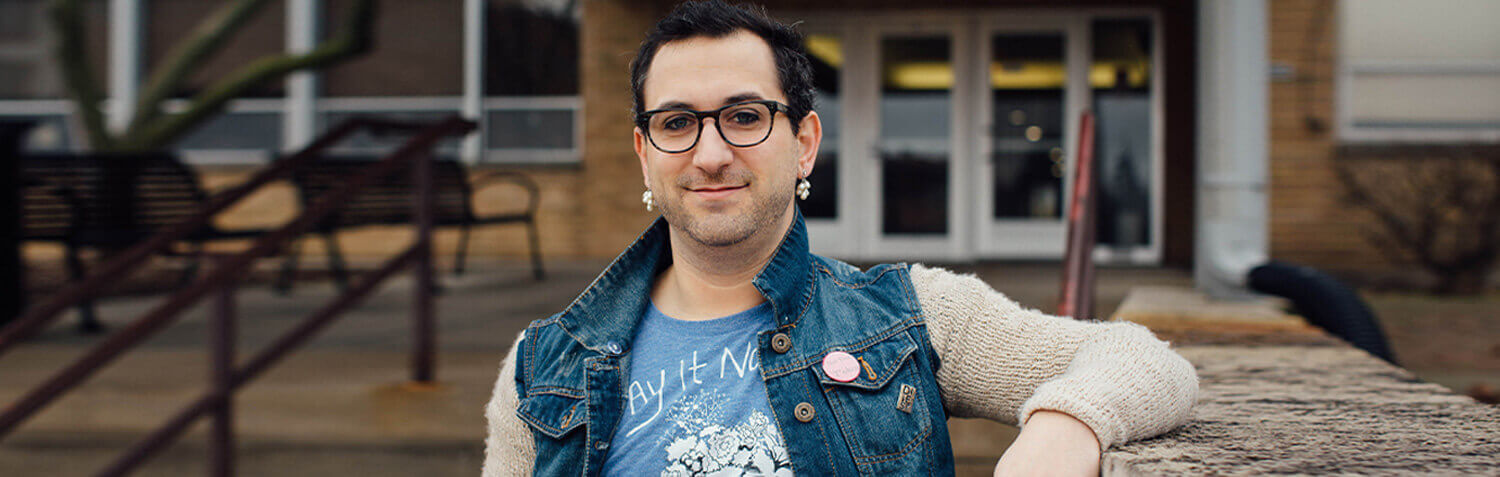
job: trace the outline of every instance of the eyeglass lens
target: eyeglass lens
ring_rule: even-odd
[[[770,107],[762,103],[748,103],[739,105],[733,105],[720,111],[715,123],[722,138],[731,145],[742,147],[752,146],[758,144],[768,137],[772,123]],[[666,152],[681,152],[691,148],[696,144],[703,128],[700,124],[701,119],[692,111],[664,111],[651,116],[649,126],[650,137],[656,147]]]

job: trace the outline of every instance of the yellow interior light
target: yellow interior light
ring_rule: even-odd
[[[1006,90],[1047,89],[1064,89],[1067,81],[1066,69],[1061,62],[990,62],[990,84],[993,89]],[[954,73],[949,62],[905,62],[887,66],[885,78],[886,85],[899,89],[932,90],[951,89],[954,83]],[[1092,88],[1116,88],[1116,70],[1123,68],[1126,73],[1125,77],[1129,87],[1143,87],[1148,84],[1150,72],[1149,64],[1145,62],[1101,62],[1092,66],[1089,73],[1089,83]]]
[[[835,68],[840,68],[844,59],[843,57],[841,45],[837,37],[825,35],[810,35],[806,37],[806,46],[809,53],[826,63]]]

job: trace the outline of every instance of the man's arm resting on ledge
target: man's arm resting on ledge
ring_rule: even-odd
[[[1099,475],[1101,448],[1093,431],[1084,423],[1066,414],[1054,411],[1038,411],[1031,416],[1020,433],[998,462],[994,471],[995,476],[1038,475]]]
[[[1158,435],[1186,423],[1197,395],[1197,378],[1193,366],[1142,326],[1130,323],[1085,322],[1024,309],[977,278],[915,264],[910,274],[924,314],[931,343],[941,363],[936,375],[945,403],[953,417],[983,417],[1010,424],[1025,423],[1016,445],[1002,460],[1002,466],[1017,453],[1026,453],[1044,446],[1031,446],[1034,441],[1047,439],[1037,434],[1068,431],[1062,416],[1083,423],[1092,433],[1099,452],[1117,443]],[[1061,415],[1036,420],[1039,411],[1055,411]],[[1098,452],[1091,457],[1097,467]]]
[[[486,440],[486,455],[482,473],[483,477],[531,476],[535,458],[535,445],[532,432],[516,414],[520,402],[516,393],[515,367],[516,355],[524,337],[524,331],[504,359],[491,398],[485,409],[488,426],[488,434]]]

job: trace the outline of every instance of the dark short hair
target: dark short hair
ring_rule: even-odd
[[[811,65],[805,53],[803,35],[792,26],[778,22],[770,17],[761,5],[732,5],[721,0],[685,1],[679,4],[650,30],[631,66],[632,118],[645,111],[643,93],[646,75],[656,53],[662,45],[674,41],[698,37],[721,38],[742,30],[755,34],[769,45],[773,53],[780,88],[787,98],[789,109],[787,114],[795,134],[800,128],[800,122],[813,109],[814,95]]]

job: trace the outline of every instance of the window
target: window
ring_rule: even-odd
[[[827,34],[811,34],[806,37],[806,45],[813,72],[813,86],[816,94],[815,107],[822,122],[823,136],[813,174],[808,178],[814,192],[798,205],[807,219],[838,219],[839,174],[841,110],[840,83],[845,53],[843,39],[839,36]]]
[[[54,152],[70,150],[82,145],[69,125],[67,115],[71,109],[59,72],[52,61],[53,49],[52,33],[46,19],[46,0],[0,0],[0,120],[32,121],[36,123],[24,141],[23,149],[32,152]],[[91,67],[102,83],[106,74],[104,32],[106,2],[93,0],[82,2],[81,8],[86,25],[85,46],[89,54]]]
[[[199,164],[224,163],[267,163],[282,146],[281,123],[285,94],[284,81],[269,81],[250,89],[242,98],[231,101],[224,112],[211,118],[178,140],[175,148],[187,162]],[[286,0],[271,1],[228,39],[225,44],[175,90],[165,105],[167,111],[179,111],[188,106],[189,100],[252,62],[265,56],[282,54],[285,49]],[[200,23],[223,7],[224,3],[193,0],[150,0],[145,4],[146,38],[142,46],[148,75],[157,69],[180,44]]]
[[[486,41],[484,51],[484,92],[485,151],[480,160],[484,162],[573,163],[579,160],[582,123],[579,90],[580,13],[578,3],[535,0],[486,0],[485,5]]]
[[[1339,122],[1342,139],[1356,141],[1500,141],[1500,30],[1493,27],[1500,15],[1500,3],[1489,0],[1434,0],[1416,3],[1402,0],[1365,0],[1342,3],[1339,80]]]

